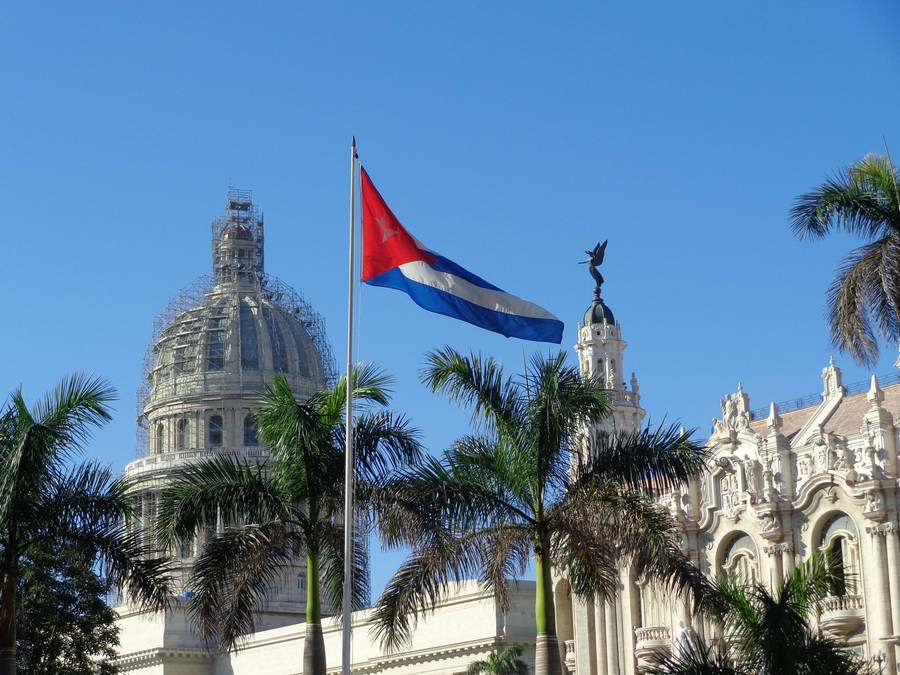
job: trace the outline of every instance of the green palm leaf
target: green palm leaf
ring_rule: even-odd
[[[167,607],[171,590],[168,560],[147,544],[143,537],[130,531],[124,524],[131,511],[124,485],[113,480],[109,470],[92,462],[69,465],[74,455],[82,451],[96,429],[112,418],[109,406],[116,393],[107,382],[94,376],[76,374],[65,378],[30,409],[20,389],[12,393],[0,414],[0,566],[5,591],[0,597],[0,673],[15,673],[15,592],[20,575],[19,562],[27,551],[61,552],[78,557],[85,566],[96,568],[115,582],[123,585],[138,605],[148,610]]]
[[[873,365],[879,355],[873,324],[884,339],[894,341],[900,337],[900,276],[900,189],[896,170],[887,157],[868,155],[813,191],[799,197],[790,213],[792,230],[800,239],[821,238],[838,229],[869,242],[854,250],[840,265],[836,276],[827,293],[827,317],[834,346],[849,352],[856,362]]]
[[[771,675],[819,675],[824,672],[845,675],[862,675],[873,672],[870,666],[845,650],[844,646],[814,631],[810,620],[818,612],[824,597],[835,594],[842,588],[843,576],[836,559],[817,554],[785,576],[774,593],[761,583],[748,583],[734,576],[724,576],[716,580],[713,587],[703,598],[708,617],[723,627],[728,645],[714,648],[705,644],[695,634],[684,640],[678,639],[675,654],[661,659],[647,671],[656,675],[722,675],[760,673]]]

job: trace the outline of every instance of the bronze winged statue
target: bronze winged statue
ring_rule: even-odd
[[[588,260],[580,261],[580,264],[590,264],[589,270],[591,275],[595,282],[595,291],[598,298],[600,293],[600,289],[605,280],[597,268],[602,264],[605,256],[605,251],[608,241],[608,239],[596,245],[593,250],[584,251],[589,256]]]

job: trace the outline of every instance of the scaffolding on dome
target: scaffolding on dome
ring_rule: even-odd
[[[200,391],[204,394],[225,393],[223,381],[174,377],[154,378],[154,373],[161,369],[171,369],[173,374],[190,372],[183,363],[157,364],[161,343],[175,340],[175,353],[185,352],[185,362],[199,358],[197,340],[198,328],[213,315],[213,299],[231,291],[219,283],[226,280],[219,274],[218,250],[227,230],[233,227],[246,228],[256,243],[255,275],[250,275],[251,288],[262,298],[284,311],[302,325],[319,355],[326,387],[333,386],[337,379],[334,355],[326,337],[324,320],[300,293],[277,278],[264,273],[263,216],[252,203],[252,192],[229,187],[226,200],[226,214],[212,220],[212,244],[214,276],[203,275],[176,294],[154,320],[151,338],[142,362],[142,374],[136,397],[137,418],[136,455],[142,458],[148,451],[149,432],[144,412],[152,393],[161,395],[161,388],[182,394]]]
[[[213,266],[214,270],[218,269],[221,262],[218,258],[218,253],[225,231],[232,227],[247,228],[256,244],[255,268],[260,275],[264,272],[264,216],[252,202],[252,190],[239,190],[229,185],[225,202],[226,211],[224,215],[216,217],[211,224],[211,247]]]

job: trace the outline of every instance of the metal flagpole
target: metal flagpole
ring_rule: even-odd
[[[347,347],[345,445],[344,553],[342,619],[342,675],[349,675],[351,654],[351,580],[353,537],[353,477],[354,473],[352,384],[351,377],[352,373],[355,265],[355,227],[357,151],[354,135],[351,150],[350,206],[348,293],[348,324]]]

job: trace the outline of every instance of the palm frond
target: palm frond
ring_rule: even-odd
[[[371,633],[386,648],[391,650],[399,648],[407,642],[419,617],[432,611],[449,588],[449,584],[476,577],[481,569],[479,547],[485,544],[483,536],[479,533],[471,533],[460,538],[442,529],[436,529],[416,546],[408,558],[390,580],[381,595],[372,616],[374,621]]]
[[[483,672],[492,675],[527,675],[527,664],[521,659],[522,649],[520,645],[512,645],[505,648],[499,654],[496,649],[490,651],[486,659],[473,662],[466,671],[466,675],[477,675]]]
[[[533,518],[534,513],[528,510],[533,506],[528,502],[535,480],[533,458],[507,439],[499,439],[478,435],[466,435],[455,441],[452,446],[445,454],[445,464],[457,480],[477,487],[477,493],[486,488],[488,493],[493,495],[497,502],[516,512],[519,518],[526,519]]]
[[[574,467],[569,489],[576,490],[594,480],[619,480],[631,487],[657,496],[678,487],[685,486],[690,479],[699,476],[705,469],[709,454],[705,448],[694,443],[691,439],[693,431],[682,431],[675,424],[653,428],[648,427],[629,433],[597,434],[590,438],[587,450],[587,458],[580,466]]]
[[[323,590],[333,608],[341,607],[343,602],[344,564],[344,526],[331,522],[325,522],[320,529],[321,534],[320,547]],[[370,599],[369,560],[366,538],[362,530],[355,527],[353,539],[351,571],[351,609],[358,610],[367,607]]]
[[[548,520],[556,534],[553,540],[553,553],[556,564],[568,566],[573,592],[582,597],[590,597],[596,593],[608,595],[617,583],[618,569],[623,563],[630,563],[638,575],[656,579],[673,592],[686,594],[697,606],[711,593],[712,587],[696,566],[687,559],[679,547],[680,534],[669,513],[647,494],[632,490],[614,481],[592,483],[568,494],[566,498],[548,511]]]
[[[356,476],[368,481],[376,482],[381,480],[401,466],[414,465],[420,462],[422,457],[421,432],[412,426],[406,417],[389,411],[379,411],[358,416],[354,421],[353,430],[353,440]],[[335,429],[335,446],[343,450],[345,430],[342,425]],[[343,479],[343,467],[339,478]]]
[[[876,675],[877,671],[874,664],[866,662],[846,650],[844,646],[832,640],[820,635],[810,635],[804,647],[804,668],[801,672],[805,675],[820,675],[824,673],[831,675]]]
[[[837,348],[848,351],[859,364],[873,364],[879,352],[872,321],[873,317],[883,337],[889,338],[895,335],[900,327],[896,310],[900,301],[900,288],[898,284],[896,264],[900,260],[892,251],[898,246],[893,237],[887,237],[855,249],[842,261],[827,293],[827,321],[831,332],[832,344]]]
[[[474,531],[501,523],[529,523],[533,521],[532,515],[521,508],[499,484],[487,481],[480,466],[455,461],[447,454],[443,462],[431,456],[425,457],[420,465],[409,467],[398,472],[374,497],[373,507],[379,515],[382,542],[389,547],[405,544],[414,546],[432,531],[443,530],[458,532]]]
[[[276,519],[287,521],[291,518],[291,500],[278,481],[267,475],[263,466],[242,463],[225,456],[218,455],[186,467],[172,483],[161,492],[156,524],[156,531],[161,540],[169,543],[192,535],[205,526],[215,522],[220,515],[225,522],[244,520],[252,522],[265,522]]]
[[[115,398],[115,390],[102,379],[81,374],[75,374],[63,379],[30,412],[20,389],[11,394],[9,407],[4,416],[5,435],[9,437],[0,474],[0,522],[9,522],[10,518],[21,521],[23,506],[34,499],[39,488],[45,479],[58,474],[58,466],[69,454],[82,450],[85,442],[90,439],[93,429],[111,419],[108,403]]]
[[[112,480],[111,471],[92,462],[86,462],[73,468],[64,478],[44,486],[34,508],[40,513],[20,523],[21,544],[60,548],[79,556],[88,565],[96,563],[111,580],[125,588],[131,597],[143,608],[156,610],[167,606],[172,586],[170,560],[139,532],[133,530],[125,520],[130,512],[125,486],[120,482]]]
[[[115,525],[132,515],[126,487],[121,481],[114,480],[110,469],[92,461],[82,463],[71,468],[67,474],[49,481],[43,485],[34,503],[35,512],[41,516],[22,522],[22,535],[33,539],[44,539],[50,542],[68,537],[67,533],[78,529],[86,524],[102,528]]]
[[[83,523],[80,527],[58,528],[57,545],[68,550],[78,552],[86,559],[95,559],[101,574],[117,586],[125,589],[132,602],[145,611],[157,611],[169,607],[173,590],[173,563],[169,557],[160,553],[140,532],[130,530],[124,524],[102,525],[95,523]]]
[[[388,405],[395,381],[392,376],[375,364],[364,362],[358,364],[353,368],[351,376],[352,392],[354,403],[364,405],[372,403],[382,406]],[[311,401],[320,406],[325,416],[334,422],[338,421],[345,411],[346,395],[346,376],[343,376],[332,389],[323,391],[314,395]]]
[[[594,427],[609,411],[609,404],[602,390],[595,381],[582,377],[576,368],[566,363],[566,355],[562,351],[548,357],[537,355],[533,358],[529,369],[530,395],[527,406],[527,412],[522,421],[520,437],[531,441],[524,446],[532,449],[536,483],[543,489],[561,489],[567,478],[565,471],[573,440],[579,437],[580,429]],[[537,500],[543,503],[543,494],[535,494]]]
[[[748,584],[734,576],[726,575],[716,580],[714,592],[707,597],[706,608],[711,619],[722,625],[742,668],[751,672],[765,672],[774,675],[801,673],[861,673],[868,672],[865,664],[843,650],[839,644],[814,632],[811,619],[820,608],[821,600],[841,589],[842,575],[834,560],[816,553],[785,577],[774,594],[762,583]]]
[[[520,578],[524,574],[533,553],[533,533],[530,527],[517,526],[505,527],[501,526],[483,533],[484,546],[481,550],[481,574],[480,579],[483,585],[492,592],[502,611],[506,612],[509,608],[509,595],[508,580]]]
[[[514,429],[523,412],[521,392],[512,379],[505,375],[501,365],[491,358],[486,358],[474,353],[464,356],[450,347],[446,346],[426,354],[426,364],[421,374],[421,381],[434,392],[445,394],[450,401],[471,409],[473,422],[484,425],[491,430],[501,429],[507,425]]]
[[[255,614],[302,550],[303,544],[299,535],[281,522],[274,522],[247,525],[239,528],[231,528],[208,542],[197,560],[189,582],[189,590],[193,595],[189,609],[202,638],[206,644],[228,650],[237,646],[242,638],[255,629]]]
[[[276,460],[284,471],[282,477],[295,487],[292,491],[305,490],[308,482],[320,469],[317,449],[327,448],[331,424],[322,417],[320,407],[315,401],[300,402],[296,400],[288,382],[284,376],[278,375],[262,394],[263,404],[257,412],[255,418],[259,426],[263,443],[271,449]]]
[[[793,232],[802,239],[823,237],[835,229],[869,240],[878,239],[900,230],[900,212],[894,171],[885,158],[870,155],[840,172],[815,190],[798,197],[790,213]]]
[[[755,675],[755,671],[749,671],[733,660],[726,650],[719,647],[707,646],[697,635],[690,633],[680,640],[676,640],[672,654],[658,659],[649,667],[643,671],[649,675]]]

